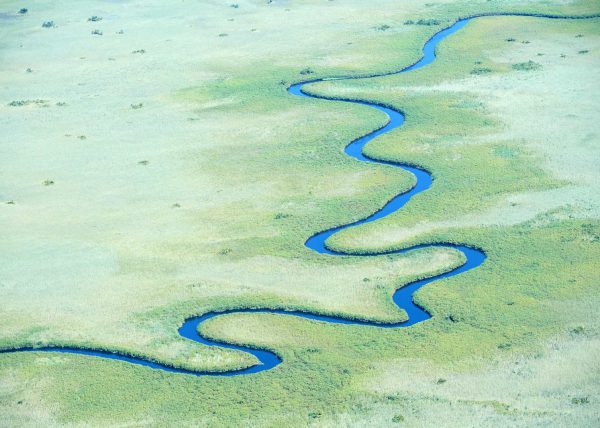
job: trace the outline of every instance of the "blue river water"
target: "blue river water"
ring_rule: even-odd
[[[387,202],[380,210],[361,220],[322,231],[310,237],[304,244],[310,249],[325,256],[368,257],[386,254],[401,254],[424,248],[450,248],[460,252],[465,256],[465,263],[454,269],[444,273],[410,283],[396,290],[393,296],[393,302],[400,308],[405,310],[408,316],[408,321],[396,323],[382,323],[302,312],[273,309],[231,309],[219,312],[210,312],[203,315],[189,318],[181,325],[178,331],[182,337],[201,344],[246,352],[255,356],[260,363],[243,369],[218,372],[202,372],[177,367],[152,361],[142,356],[127,355],[119,352],[55,346],[45,347],[28,347],[0,350],[0,353],[29,351],[67,353],[111,359],[176,373],[200,376],[231,376],[256,373],[268,370],[280,364],[283,360],[274,352],[207,339],[198,332],[199,326],[209,319],[229,314],[250,313],[265,313],[292,316],[329,323],[361,325],[373,328],[405,328],[428,319],[432,316],[413,302],[413,294],[423,286],[437,280],[458,275],[479,266],[485,261],[486,255],[479,249],[467,246],[447,243],[429,243],[402,249],[378,253],[349,254],[333,251],[326,246],[326,240],[338,231],[377,220],[399,210],[415,195],[428,189],[433,182],[429,172],[417,166],[373,159],[363,154],[363,149],[366,144],[377,137],[399,127],[404,123],[405,117],[401,112],[379,104],[355,100],[335,99],[336,102],[346,102],[365,105],[381,111],[387,115],[389,119],[386,125],[353,141],[344,149],[345,153],[360,162],[384,164],[398,167],[413,174],[417,180],[415,186],[408,191],[397,195]],[[413,64],[397,71],[359,77],[361,78],[378,77],[409,72],[427,65],[436,60],[435,50],[438,44],[447,37],[463,28],[471,20],[481,16],[495,16],[490,14],[474,16],[456,21],[453,25],[438,32],[425,43],[421,59]],[[326,97],[306,93],[302,88],[312,83],[324,81],[353,79],[358,77],[333,77],[303,81],[292,85],[287,90],[294,96],[332,100]],[[530,16],[554,19],[578,19],[597,18],[598,15],[579,17],[566,17],[551,15],[541,15],[525,14],[495,14],[509,16]]]

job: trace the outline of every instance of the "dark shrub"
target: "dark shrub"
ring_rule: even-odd
[[[480,67],[478,68],[476,68],[471,71],[470,74],[477,75],[487,74],[492,72],[492,69],[488,68]]]
[[[403,415],[397,414],[392,418],[392,422],[397,423],[403,422],[405,419]]]
[[[512,67],[514,70],[525,71],[538,70],[542,68],[541,64],[535,62],[530,60],[531,61],[521,63],[513,64]]]
[[[419,19],[418,21],[408,20],[404,21],[404,25],[414,25],[433,26],[440,25],[442,21],[435,19]]]

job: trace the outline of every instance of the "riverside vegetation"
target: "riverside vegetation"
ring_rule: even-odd
[[[303,241],[316,231],[364,217],[413,181],[411,176],[388,167],[355,163],[340,151],[350,140],[382,124],[386,118],[364,107],[289,97],[286,85],[306,78],[303,69],[315,77],[383,72],[414,62],[423,43],[440,25],[403,25],[405,21],[440,20],[442,26],[471,13],[513,10],[565,14],[598,13],[599,2],[549,3],[446,2],[428,6],[409,1],[400,9],[395,2],[310,2],[305,4],[250,2],[169,6],[147,2],[143,15],[169,17],[152,26],[128,6],[82,2],[75,9],[41,2],[2,28],[4,67],[2,134],[12,136],[1,148],[3,161],[0,217],[6,231],[1,248],[2,348],[50,344],[118,350],[193,369],[225,370],[254,363],[244,354],[186,343],[177,336],[177,327],[186,316],[235,307],[289,308],[385,321],[403,319],[388,297],[396,287],[461,262],[456,253],[446,249],[429,249],[403,255],[366,258],[322,258],[304,249]],[[192,378],[95,358],[31,353],[0,355],[0,410],[7,425],[240,425],[345,426],[549,424],[592,425],[598,421],[598,327],[596,278],[600,236],[598,185],[598,70],[600,38],[598,21],[553,21],[536,18],[492,17],[478,19],[440,45],[436,63],[408,75],[313,84],[308,90],[329,96],[376,100],[399,108],[407,115],[406,125],[366,147],[369,156],[419,164],[434,173],[434,185],[394,216],[335,235],[327,244],[346,251],[381,250],[437,241],[468,243],[484,248],[489,259],[477,270],[426,286],[416,298],[434,317],[403,331],[325,324],[276,315],[235,314],[209,320],[203,331],[214,338],[273,349],[285,360],[273,371],[234,379]],[[11,100],[66,101],[62,108],[10,107]],[[102,16],[103,37],[90,38],[88,16]],[[289,46],[281,37],[297,40],[312,31],[322,36]],[[57,24],[50,33],[39,25],[50,18]],[[18,11],[21,4],[2,2],[2,10]],[[76,82],[73,92],[63,92],[66,82]],[[64,135],[86,135],[85,142]],[[52,176],[53,186],[39,185]]]

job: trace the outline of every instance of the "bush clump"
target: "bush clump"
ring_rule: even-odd
[[[530,61],[519,63],[513,64],[512,67],[515,70],[523,71],[527,71],[538,70],[542,68],[541,64],[537,63],[533,61],[529,60]]]
[[[436,19],[419,19],[418,21],[408,20],[404,21],[404,25],[415,25],[432,26],[436,26],[441,24],[441,21]]]
[[[88,18],[88,22],[98,22],[102,20],[104,18],[95,15],[93,16],[92,16]]]
[[[35,100],[15,100],[8,103],[8,106],[15,107],[19,107],[26,106],[32,104],[44,105],[48,103],[48,101],[46,100],[41,99],[37,99]]]
[[[583,326],[577,326],[571,330],[571,333],[576,334],[580,334],[584,333],[584,329],[585,330]]]
[[[493,70],[489,68],[483,67],[479,67],[477,68],[473,68],[475,69],[471,70],[470,74],[475,75],[481,75],[491,73]]]
[[[322,412],[317,410],[318,411],[312,411],[308,413],[309,418],[313,419],[317,419],[321,417],[322,416]]]

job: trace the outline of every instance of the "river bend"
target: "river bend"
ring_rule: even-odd
[[[234,309],[218,312],[211,312],[186,319],[178,331],[182,337],[204,345],[243,351],[254,355],[260,363],[244,369],[219,372],[203,372],[179,368],[140,357],[109,351],[56,346],[40,347],[28,347],[0,350],[1,353],[32,351],[66,353],[99,357],[141,365],[170,372],[201,376],[231,376],[255,373],[271,369],[283,362],[276,353],[267,350],[255,349],[206,338],[197,331],[203,322],[221,315],[238,313],[268,313],[299,317],[328,323],[361,325],[373,328],[405,328],[431,318],[430,314],[413,302],[413,294],[422,287],[434,281],[458,275],[481,265],[487,257],[483,251],[475,247],[445,243],[434,243],[419,245],[408,248],[380,253],[348,254],[331,250],[326,245],[327,238],[342,230],[379,219],[399,210],[415,195],[428,189],[433,182],[430,173],[424,169],[416,166],[370,158],[363,154],[363,149],[366,144],[377,137],[401,126],[404,122],[405,118],[402,112],[377,103],[347,99],[333,99],[304,92],[305,86],[316,82],[378,77],[409,72],[427,65],[434,61],[436,46],[447,37],[463,28],[473,19],[485,16],[526,16],[553,19],[586,19],[600,17],[600,15],[569,17],[550,15],[507,13],[501,14],[482,14],[461,19],[432,36],[423,46],[421,59],[413,64],[400,70],[364,76],[343,76],[308,80],[291,85],[288,89],[289,93],[294,96],[360,104],[376,109],[386,114],[389,119],[386,125],[351,142],[344,150],[346,154],[360,162],[390,165],[412,173],[416,179],[416,185],[408,191],[398,194],[386,203],[380,210],[361,220],[322,231],[310,237],[305,243],[306,247],[327,257],[343,256],[348,257],[367,257],[385,254],[401,254],[423,248],[451,248],[460,252],[465,256],[466,262],[460,266],[444,273],[410,283],[396,290],[393,296],[393,301],[397,306],[407,312],[408,320],[404,322],[386,324],[304,312],[272,309]]]

